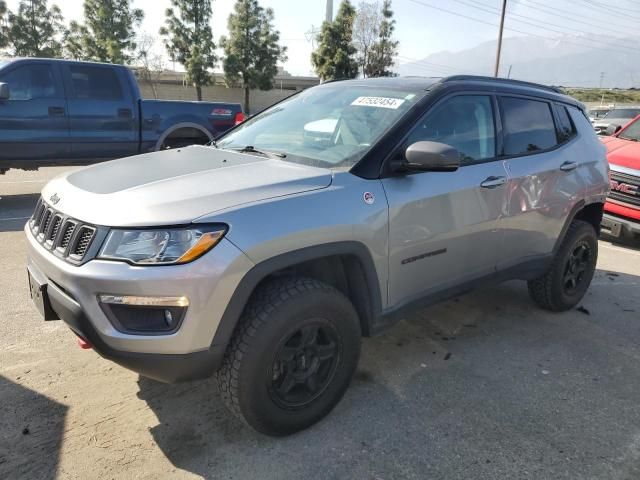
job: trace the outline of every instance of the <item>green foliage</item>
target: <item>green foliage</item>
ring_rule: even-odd
[[[257,0],[237,0],[233,13],[229,15],[228,24],[229,38],[221,37],[221,44],[224,49],[225,57],[223,64],[227,84],[232,86],[241,85],[245,92],[244,110],[249,113],[249,91],[256,88],[266,90],[273,88],[273,80],[278,71],[277,62],[286,60],[286,47],[279,46],[279,32],[274,29],[273,22],[274,14],[272,9],[264,9],[259,5]]]
[[[62,52],[61,38],[65,30],[63,19],[60,8],[54,4],[48,9],[47,0],[20,0],[17,13],[8,12],[8,21],[9,43],[12,48],[12,55],[23,57],[59,57]]]
[[[582,102],[597,103],[602,103],[603,105],[616,104],[640,104],[640,91],[636,90],[623,90],[589,89],[582,89],[567,88],[563,89],[564,93],[573,97]]]
[[[399,42],[393,39],[393,35],[395,28],[395,22],[391,8],[391,0],[384,0],[382,11],[382,19],[380,23],[378,40],[372,47],[367,71],[366,75],[372,77],[382,77],[393,76],[394,74],[390,69],[394,64],[397,53]]]
[[[215,67],[218,60],[215,52],[216,46],[213,40],[213,35],[210,25],[210,21],[212,13],[211,0],[171,0],[172,8],[168,8],[165,13],[166,17],[165,26],[161,28],[160,33],[164,38],[164,44],[171,60],[179,62],[185,67],[187,79],[196,89],[198,100],[202,100],[202,92],[201,87],[210,84],[212,79],[209,70]]]
[[[6,3],[4,0],[0,0],[0,48],[5,48],[8,44],[8,21],[7,17],[8,15],[8,11]]]
[[[353,31],[356,12],[349,0],[342,0],[334,22],[323,22],[321,33],[317,36],[318,46],[311,59],[316,72],[323,81],[337,79],[355,78],[358,73],[358,64],[355,58],[357,50],[353,43]]]
[[[84,24],[71,22],[69,30],[65,37],[65,53],[72,58],[124,64],[128,63],[132,58],[132,53],[135,49],[135,30],[142,21],[144,14],[141,9],[131,9],[131,0],[84,0]]]

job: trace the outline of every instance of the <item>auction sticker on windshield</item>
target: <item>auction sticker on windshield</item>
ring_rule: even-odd
[[[383,97],[378,97],[362,96],[355,99],[351,104],[353,106],[366,106],[382,108],[395,109],[399,108],[405,101],[404,99],[393,98]]]

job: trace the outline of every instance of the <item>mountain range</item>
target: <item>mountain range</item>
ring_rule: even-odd
[[[540,37],[512,37],[504,39],[502,50],[500,76],[552,85],[572,87],[640,88],[640,37],[626,38],[602,35],[584,34],[582,35],[567,35],[555,38],[544,39]],[[455,52],[445,51],[430,55],[422,59],[398,65],[396,69],[401,76],[443,76],[459,74],[493,75],[497,41],[488,41],[469,49]]]

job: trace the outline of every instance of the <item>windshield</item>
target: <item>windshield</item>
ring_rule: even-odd
[[[640,141],[640,121],[636,120],[628,126],[618,134],[618,138],[626,139],[627,140]]]
[[[614,109],[604,116],[606,118],[629,119],[635,118],[636,116],[640,114],[640,108],[621,108],[619,109]]]
[[[426,92],[418,92],[360,85],[330,84],[304,91],[250,119],[217,142],[217,147],[227,149],[246,149],[252,147],[254,151],[275,154],[287,161],[315,166],[330,167],[350,167],[359,161],[364,155]]]

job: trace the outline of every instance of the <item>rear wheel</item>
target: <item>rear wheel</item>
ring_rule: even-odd
[[[197,128],[191,127],[182,127],[184,128],[179,128],[171,132],[161,139],[157,146],[157,150],[165,150],[186,147],[192,145],[204,145],[210,142],[211,138],[203,131]]]
[[[597,235],[592,225],[584,221],[574,220],[571,224],[561,245],[553,259],[552,263],[546,274],[539,278],[528,282],[529,294],[537,304],[545,309],[553,311],[563,311],[571,309],[582,299],[590,284],[594,274],[597,260],[598,250]]]
[[[247,306],[225,356],[222,368],[215,375],[223,399],[232,412],[252,427],[265,434],[277,436],[290,434],[312,425],[327,415],[343,396],[356,368],[359,357],[361,332],[358,317],[352,305],[344,295],[330,286],[309,278],[288,278],[270,282],[258,291]]]

